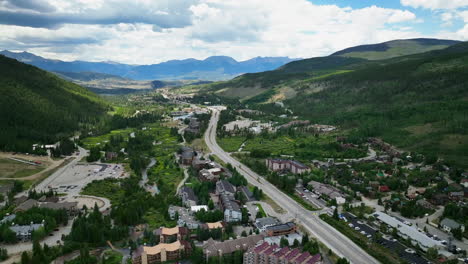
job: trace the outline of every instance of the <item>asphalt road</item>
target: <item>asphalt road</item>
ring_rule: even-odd
[[[290,215],[294,216],[297,222],[303,225],[308,231],[339,256],[347,258],[351,263],[358,264],[363,264],[380,263],[346,237],[324,222],[314,213],[305,209],[300,205],[263,178],[232,157],[226,152],[220,148],[216,141],[216,129],[219,118],[219,107],[210,107],[213,113],[207,130],[205,134],[205,141],[209,149],[223,161],[229,163],[239,171],[246,179],[249,183],[262,189],[264,193],[270,197],[283,208],[287,210]]]

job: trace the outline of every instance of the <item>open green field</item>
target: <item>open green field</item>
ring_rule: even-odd
[[[94,196],[108,198],[114,205],[119,199],[125,195],[124,190],[120,186],[120,181],[112,178],[106,179],[92,182],[85,187],[81,192],[81,194]]]
[[[45,169],[45,166],[36,166],[8,159],[5,159],[1,158],[0,161],[0,178],[19,178],[29,176],[39,172]]]
[[[164,215],[162,215],[160,211],[152,209],[150,209],[145,215],[143,218],[148,224],[150,228],[156,228],[164,226],[165,227],[175,227],[176,225],[176,221],[169,221],[165,219]]]
[[[89,149],[97,145],[103,145],[107,142],[108,142],[110,137],[114,135],[121,135],[125,137],[126,138],[128,138],[129,134],[135,131],[135,129],[133,128],[128,128],[124,129],[114,130],[109,133],[103,135],[92,137],[88,137],[82,140],[83,146],[84,148]]]
[[[366,156],[366,151],[362,150],[340,150],[334,134],[326,135],[320,135],[318,138],[310,134],[306,136],[304,135],[293,137],[285,135],[278,136],[270,135],[267,137],[257,136],[250,139],[240,136],[234,136],[218,138],[219,145],[225,150],[229,152],[236,152],[245,140],[243,151],[262,150],[269,151],[272,156],[285,155],[291,155],[299,158],[310,159],[333,158],[358,158]]]

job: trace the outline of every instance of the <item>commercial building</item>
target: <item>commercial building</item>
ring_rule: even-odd
[[[274,159],[268,159],[267,158],[266,163],[267,168],[273,171],[286,171],[290,172],[294,174],[300,174],[311,171],[310,170],[310,168],[301,163],[297,161],[292,160]]]
[[[289,223],[275,225],[266,227],[265,230],[267,236],[279,236],[291,234],[296,232],[297,228],[297,227],[294,223],[290,222],[287,222]]]
[[[267,227],[274,226],[280,224],[280,222],[275,218],[269,217],[266,217],[262,218],[257,218],[255,221],[255,225],[260,232],[265,232]]]
[[[414,227],[410,226],[395,218],[382,212],[374,212],[374,217],[380,222],[397,229],[398,235],[405,239],[410,239],[413,245],[418,245],[425,251],[432,247],[438,248],[442,248],[443,244],[439,241],[429,237],[424,233],[419,231]]]

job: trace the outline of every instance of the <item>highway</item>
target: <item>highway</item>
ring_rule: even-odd
[[[249,183],[262,189],[265,194],[267,195],[288,212],[297,222],[303,226],[314,236],[326,246],[339,256],[347,258],[351,263],[358,264],[371,264],[379,262],[355,244],[349,239],[320,219],[317,214],[307,210],[266,180],[232,157],[217,144],[216,137],[216,133],[217,123],[219,119],[220,107],[210,107],[212,114],[209,125],[204,137],[206,143],[211,152],[217,156],[226,163],[230,163],[234,167],[244,176]]]

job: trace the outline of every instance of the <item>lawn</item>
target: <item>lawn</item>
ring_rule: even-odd
[[[218,138],[217,141],[220,147],[226,151],[229,152],[237,152],[243,142],[245,141],[245,137],[233,136],[232,137],[228,137]]]
[[[98,180],[92,182],[85,186],[81,192],[81,194],[107,198],[114,204],[124,195],[123,189],[121,189],[119,180],[110,178],[106,179]]]
[[[110,136],[115,135],[121,135],[125,137],[123,138],[128,138],[129,134],[135,131],[137,129],[131,128],[125,128],[127,129],[123,129],[113,130],[106,134],[98,136],[92,137],[88,137],[82,140],[83,147],[87,149],[89,149],[97,145],[103,145],[107,142],[109,141]]]
[[[147,224],[148,222],[149,227],[153,229],[156,228],[164,226],[165,227],[175,227],[177,223],[175,222],[177,221],[169,221],[165,219],[164,215],[163,215],[157,210],[153,208],[149,209],[151,210],[148,210],[143,218],[144,219]]]
[[[121,264],[122,262],[123,257],[121,253],[115,251],[109,250],[107,251],[105,251],[102,258],[102,264]]]
[[[324,135],[317,137],[311,134],[292,137],[285,135],[279,135],[271,134],[267,136],[256,136],[250,139],[246,139],[245,137],[237,136],[218,138],[219,145],[227,152],[236,152],[245,140],[245,145],[242,151],[262,150],[269,151],[272,156],[287,155],[295,156],[298,159],[310,160],[311,159],[336,158],[358,158],[366,156],[366,150],[351,149],[343,150],[342,151],[336,141],[336,134]]]
[[[45,166],[41,165],[39,166],[31,165],[24,163],[8,159],[0,159],[0,178],[19,178],[29,176],[39,172],[45,169]]]

